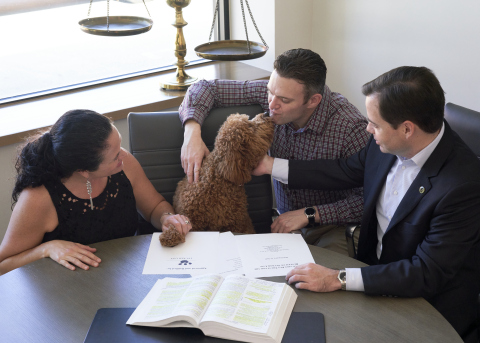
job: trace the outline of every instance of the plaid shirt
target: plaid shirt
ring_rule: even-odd
[[[274,140],[270,150],[270,156],[287,159],[308,160],[345,158],[357,152],[366,145],[370,134],[366,131],[367,119],[348,100],[338,93],[333,92],[325,85],[323,97],[305,127],[298,130],[294,128],[292,123],[275,126]],[[254,81],[202,80],[190,86],[179,109],[180,117],[183,124],[189,119],[193,119],[202,125],[211,108],[258,104],[262,106],[265,112],[268,108],[267,80]],[[316,206],[320,216],[320,224],[342,224],[350,222],[359,222],[362,216],[363,208],[363,188],[336,191],[302,190],[290,190],[288,186],[273,179],[278,211],[282,213],[310,206]]]

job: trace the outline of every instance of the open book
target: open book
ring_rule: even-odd
[[[205,335],[215,337],[247,342],[273,342],[280,343],[297,297],[296,293],[286,284],[248,278],[240,275],[230,275],[225,277],[210,274],[187,279],[167,278],[158,281],[137,308],[128,320],[126,324],[145,326],[168,327],[192,327],[199,328]]]

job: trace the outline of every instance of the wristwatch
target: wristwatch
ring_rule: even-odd
[[[346,289],[346,270],[342,269],[344,270],[339,270],[339,272],[337,278],[340,281],[341,285],[341,289],[345,291]]]
[[[315,224],[315,217],[316,211],[314,207],[306,207],[304,211],[305,214],[307,218],[309,223],[308,227],[313,227]]]

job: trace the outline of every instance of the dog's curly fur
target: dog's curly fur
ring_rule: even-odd
[[[251,180],[251,173],[268,150],[273,140],[274,125],[270,117],[259,114],[251,121],[246,114],[231,114],[220,129],[216,137],[214,150],[204,159],[197,182],[189,184],[186,177],[178,184],[173,201],[175,211],[188,217],[192,224],[192,231],[229,231],[243,233],[255,233],[253,225],[247,211],[247,197],[243,185]]]
[[[167,229],[160,234],[159,239],[162,246],[171,247],[172,247],[185,242],[185,236],[176,230],[174,226],[170,225]]]

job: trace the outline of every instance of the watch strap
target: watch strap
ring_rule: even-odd
[[[308,220],[308,226],[306,227],[314,227],[315,225],[315,219],[316,209],[313,207],[306,207],[304,211],[305,214]],[[313,213],[309,215],[310,214],[307,214],[308,211]]]

